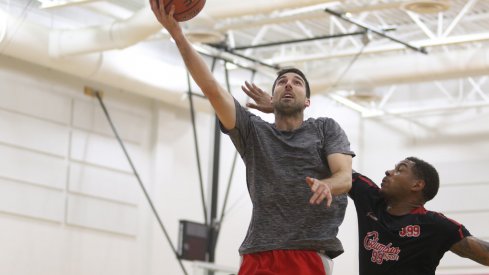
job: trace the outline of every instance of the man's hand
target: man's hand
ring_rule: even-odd
[[[306,182],[310,187],[312,192],[314,193],[310,199],[309,203],[312,204],[321,204],[325,199],[326,201],[326,206],[329,208],[332,202],[332,197],[331,190],[328,184],[320,180],[314,178],[308,177],[306,177]]]
[[[254,84],[252,82],[251,84],[246,81],[245,80],[245,85],[241,87],[244,92],[251,98],[256,102],[254,103],[247,103],[246,106],[250,108],[258,110],[264,113],[272,113],[274,112],[273,107],[271,101],[271,97],[268,93],[264,91]]]
[[[173,4],[168,14],[165,10],[165,0],[150,0],[150,4],[151,8],[157,19],[164,28],[168,30],[168,31],[172,36],[177,32],[181,32],[181,29],[178,23],[174,18],[173,15],[175,11],[175,7]]]

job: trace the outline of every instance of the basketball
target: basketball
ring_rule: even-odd
[[[198,15],[203,8],[205,4],[206,0],[166,0],[165,3],[165,12],[169,13],[172,5],[176,6],[175,7],[174,17],[177,21],[181,22],[189,20]]]

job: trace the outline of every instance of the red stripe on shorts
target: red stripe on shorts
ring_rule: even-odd
[[[249,254],[244,254],[238,275],[318,275],[326,275],[323,263],[317,251],[303,250],[274,250],[270,251],[267,251]]]

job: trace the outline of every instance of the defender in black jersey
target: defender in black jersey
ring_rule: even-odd
[[[409,157],[396,165],[395,169],[387,171],[380,188],[368,178],[354,171],[352,187],[349,193],[355,204],[358,219],[359,241],[359,262],[360,275],[380,275],[384,274],[407,275],[434,274],[440,260],[446,251],[450,250],[462,257],[466,257],[485,265],[489,265],[489,243],[473,237],[464,226],[446,217],[440,213],[426,210],[423,205],[437,194],[439,183],[438,174],[433,166],[417,158]]]

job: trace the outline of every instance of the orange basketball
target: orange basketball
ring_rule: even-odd
[[[206,0],[166,0],[165,3],[165,10],[168,14],[173,4],[175,6],[174,19],[180,22],[189,20],[196,16],[203,8],[205,4]]]

